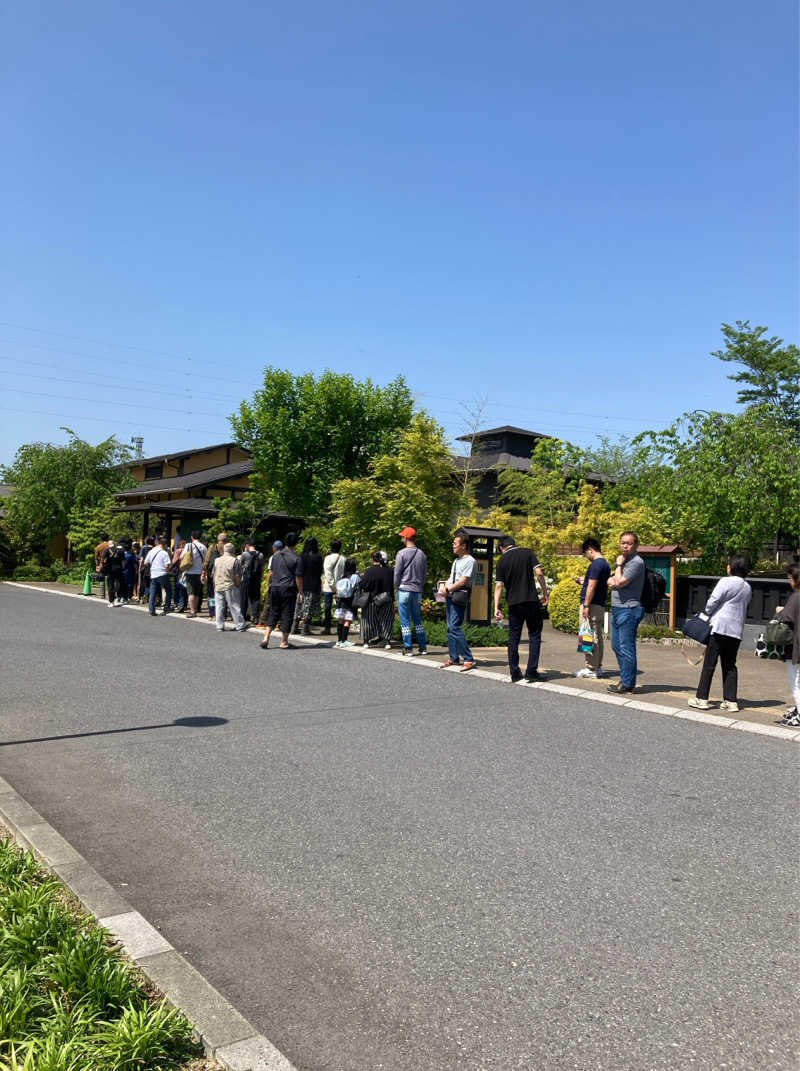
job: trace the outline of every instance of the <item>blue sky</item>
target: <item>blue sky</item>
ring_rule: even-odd
[[[730,369],[708,355],[720,345],[719,323],[746,318],[791,341],[798,341],[797,12],[794,2],[633,4],[430,3],[170,4],[47,3],[30,0],[0,14],[0,125],[5,161],[0,177],[3,237],[0,266],[0,463],[31,439],[63,441],[62,423],[91,440],[142,434],[147,455],[228,439],[227,414],[256,388],[266,363],[300,372],[328,367],[385,382],[400,372],[453,437],[466,429],[465,411],[487,398],[483,425],[513,423],[584,443],[665,425],[686,408],[734,408]]]

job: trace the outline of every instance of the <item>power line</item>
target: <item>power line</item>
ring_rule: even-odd
[[[192,359],[187,355],[178,355],[163,351],[158,351],[148,348],[87,338],[50,330],[22,325],[5,321],[0,321],[0,325],[33,332],[47,334],[90,344],[107,346],[141,352],[150,353],[154,355],[180,359]]]
[[[3,406],[0,406],[0,411],[21,413],[27,415],[44,415],[74,421],[82,420],[107,423],[121,424],[139,428],[147,428],[159,430],[165,430],[183,433],[194,433],[208,435],[217,435],[219,431],[199,428],[179,428],[168,426],[145,424],[138,421],[119,421],[115,419],[111,421],[106,417],[97,417],[46,411],[40,411]]]
[[[102,389],[114,387],[120,389],[120,377],[101,377],[110,382],[100,383],[94,383],[74,378],[70,378],[47,375],[39,375],[25,371],[2,370],[5,375],[12,375],[24,376],[27,380],[32,379],[43,380],[49,382],[60,382],[80,386]],[[151,388],[146,388],[136,384],[135,387],[122,389],[130,389],[136,394],[145,393],[176,398],[177,403],[192,401],[192,396],[189,392],[189,388],[183,388],[188,392],[183,395],[177,387],[173,390],[158,390]],[[233,400],[233,396],[229,396],[233,405],[237,404],[241,399]],[[48,366],[40,362],[29,362],[42,367]],[[223,401],[223,396],[215,396],[216,400]],[[0,361],[9,360],[0,355]]]
[[[4,387],[5,392],[18,393],[38,397],[55,398],[64,401],[74,401],[92,403],[97,402],[98,398],[85,398],[61,395],[44,392],[27,391],[23,389]],[[111,408],[124,407],[174,413],[176,416],[176,406],[170,407],[159,407],[148,404],[144,406],[139,403],[127,403],[119,401],[115,398],[112,402],[103,398],[104,404],[108,404]],[[202,415],[224,419],[225,417],[217,413],[211,412],[186,410],[186,416]]]

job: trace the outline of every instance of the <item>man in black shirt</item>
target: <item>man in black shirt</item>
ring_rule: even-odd
[[[508,659],[512,684],[523,679],[519,663],[519,645],[523,624],[527,625],[529,640],[529,657],[524,679],[528,684],[544,679],[538,672],[543,620],[541,606],[547,604],[549,599],[544,572],[536,556],[530,549],[517,546],[512,536],[504,535],[498,541],[502,554],[496,568],[495,601],[495,618],[502,620],[500,601],[504,584],[506,589],[509,619]],[[539,580],[542,592],[541,602],[538,595],[534,577]]]
[[[290,647],[289,638],[298,594],[302,597],[304,589],[304,564],[302,558],[296,554],[297,535],[290,531],[285,538],[285,547],[275,551],[270,561],[270,605],[264,638],[259,647],[267,649],[272,630],[280,623],[282,638],[280,648],[285,649]]]

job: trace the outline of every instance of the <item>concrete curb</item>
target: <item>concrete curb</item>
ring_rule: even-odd
[[[514,686],[543,690],[598,702],[705,724],[800,743],[800,732],[795,728],[745,721],[687,708],[680,708],[591,691],[543,681],[531,684],[521,681]],[[409,658],[398,652],[354,646],[342,649],[347,654],[391,659],[426,668],[438,668],[439,664],[423,657]],[[90,597],[77,593],[57,591],[20,582],[3,581],[13,587],[42,592],[52,595],[92,601]],[[464,675],[508,684],[508,678],[497,672],[477,668]],[[327,645],[317,636],[292,635],[292,643]],[[182,614],[169,614],[169,618],[214,624],[206,616],[188,619]],[[147,612],[146,606],[132,603],[119,608]],[[108,607],[104,601],[98,600],[94,604]],[[442,671],[446,672],[459,672],[454,667]],[[327,646],[333,648],[335,641],[328,641]]]
[[[187,1016],[194,1028],[194,1036],[203,1046],[206,1053],[229,1071],[295,1071],[293,1065],[230,1004],[141,914],[133,909],[105,879],[19,795],[5,779],[0,778],[0,817],[20,846],[28,850],[68,888],[85,909],[112,935],[128,957],[164,995],[169,1003]]]

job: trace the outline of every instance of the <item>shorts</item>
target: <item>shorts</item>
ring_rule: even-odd
[[[296,588],[282,590],[272,587],[270,591],[270,605],[266,623],[268,628],[273,628],[280,624],[281,631],[287,633],[291,631],[298,592]]]
[[[199,574],[186,573],[184,576],[185,584],[189,595],[196,596],[202,596],[202,583]]]

